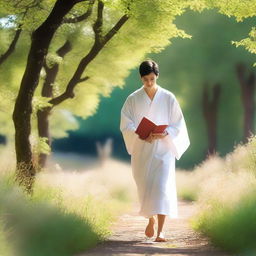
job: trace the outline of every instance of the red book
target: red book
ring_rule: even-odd
[[[153,122],[145,117],[143,117],[135,132],[136,133],[138,134],[140,138],[144,140],[145,139],[149,136],[150,132],[155,133],[163,133],[168,126],[169,125],[157,125]]]

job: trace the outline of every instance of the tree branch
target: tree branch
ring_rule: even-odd
[[[67,85],[66,89],[64,93],[50,100],[49,103],[56,105],[60,104],[60,103],[69,98],[74,98],[74,89],[77,84],[88,79],[87,77],[81,78],[84,71],[88,65],[98,54],[104,46],[121,28],[125,23],[128,20],[129,16],[125,14],[119,20],[108,33],[104,36],[102,36],[103,15],[104,3],[99,0],[98,3],[97,13],[97,17],[95,22],[93,28],[95,35],[95,40],[93,45],[91,49],[87,55],[81,60],[73,76]]]
[[[119,20],[112,28],[104,37],[104,44],[106,44],[120,29],[129,18],[129,16],[125,14],[125,15],[122,16]]]
[[[75,0],[74,2],[75,2],[75,4],[80,3],[80,2],[85,2],[85,1],[88,1],[88,0]],[[90,0],[89,0],[90,1]]]
[[[21,26],[20,24],[17,30],[16,29],[15,35],[11,43],[5,53],[3,53],[0,57],[0,66],[14,51],[16,46],[22,30],[21,27]]]
[[[79,83],[83,82],[89,79],[89,76],[86,76],[84,77],[80,79],[79,78]]]
[[[46,9],[41,6],[41,1],[39,0],[34,0],[30,3],[26,3],[25,5],[23,4],[22,6],[22,2],[25,2],[22,0],[20,1],[16,1],[16,4],[15,2],[14,7],[18,10],[22,10],[22,8],[25,8],[25,11],[23,11],[19,14],[22,14],[27,13],[28,10],[36,7],[44,10]]]
[[[79,23],[77,22],[85,21],[92,13],[93,6],[95,2],[95,0],[90,0],[89,6],[86,12],[83,14],[79,16],[72,18],[65,18],[63,21],[63,23]]]
[[[70,50],[71,52],[72,47],[70,41],[67,39],[65,43],[64,42],[63,46],[60,47],[56,52],[58,56],[63,58]]]
[[[95,43],[97,44],[101,44],[102,38],[102,33],[103,19],[103,15],[104,3],[100,0],[98,0],[97,15],[96,21],[95,22],[93,26],[93,30],[95,35]]]
[[[44,62],[43,66],[45,70],[46,74],[45,80],[43,84],[41,95],[45,97],[53,97],[53,89],[52,85],[55,81],[59,70],[59,65],[60,64],[56,63],[51,67],[48,67],[48,66],[45,59]],[[65,40],[67,41],[56,51],[56,53],[59,57],[64,58],[66,54],[72,50],[72,48],[71,44],[69,40]]]
[[[21,22],[18,26],[18,28],[15,33],[15,35],[11,43],[5,53],[3,53],[0,57],[0,65],[3,64],[4,60],[5,62],[6,60],[14,51],[18,41],[20,37],[20,35],[22,31],[22,27]],[[29,9],[32,8],[32,7],[28,5],[25,10],[25,11],[21,13],[23,15],[22,19],[24,19]],[[20,2],[16,3],[19,4],[19,3]]]

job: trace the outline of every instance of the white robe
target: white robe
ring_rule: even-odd
[[[176,188],[175,165],[175,157],[178,161],[188,147],[190,143],[184,118],[178,102],[174,94],[158,85],[157,90],[152,101],[148,96],[143,86],[128,96],[121,110],[120,129],[122,133],[127,151],[131,156],[132,173],[137,186],[138,197],[140,204],[140,208],[139,215],[149,218],[153,215],[160,214],[169,215],[170,218],[178,218],[177,195]],[[158,125],[163,124],[168,124],[167,131],[169,134],[162,139],[155,140],[151,143],[141,140],[135,132],[141,120],[144,116],[151,120]]]

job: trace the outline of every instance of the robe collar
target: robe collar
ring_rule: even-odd
[[[144,85],[142,85],[141,89],[145,99],[148,104],[151,105],[154,101],[155,103],[156,99],[160,93],[161,88],[160,85],[157,84],[157,90],[152,100],[150,98],[146,92],[144,88]]]

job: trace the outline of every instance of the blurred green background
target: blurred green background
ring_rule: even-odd
[[[166,49],[160,53],[146,56],[158,62],[160,70],[160,75],[157,83],[175,94],[181,106],[187,125],[191,142],[191,146],[181,159],[177,162],[177,166],[183,168],[191,168],[205,159],[208,145],[206,125],[202,110],[202,91],[205,83],[210,90],[214,84],[219,83],[221,87],[221,92],[217,118],[217,152],[222,156],[231,151],[235,145],[242,141],[243,131],[243,109],[241,101],[241,93],[235,67],[236,63],[243,63],[249,72],[253,70],[254,56],[241,47],[237,48],[231,44],[231,40],[240,40],[246,37],[253,23],[253,19],[247,19],[246,21],[237,23],[234,18],[229,18],[214,11],[207,10],[200,13],[189,11],[176,19],[177,26],[192,35],[192,39],[174,38]],[[129,161],[129,156],[126,151],[119,128],[121,108],[127,96],[142,85],[137,68],[134,68],[127,78],[123,89],[119,88],[114,89],[110,96],[101,98],[97,113],[85,120],[78,118],[80,129],[69,132],[69,137],[55,140],[53,144],[54,151],[74,152],[95,155],[96,151],[95,142],[99,141],[103,142],[110,136],[113,140],[113,156]]]

